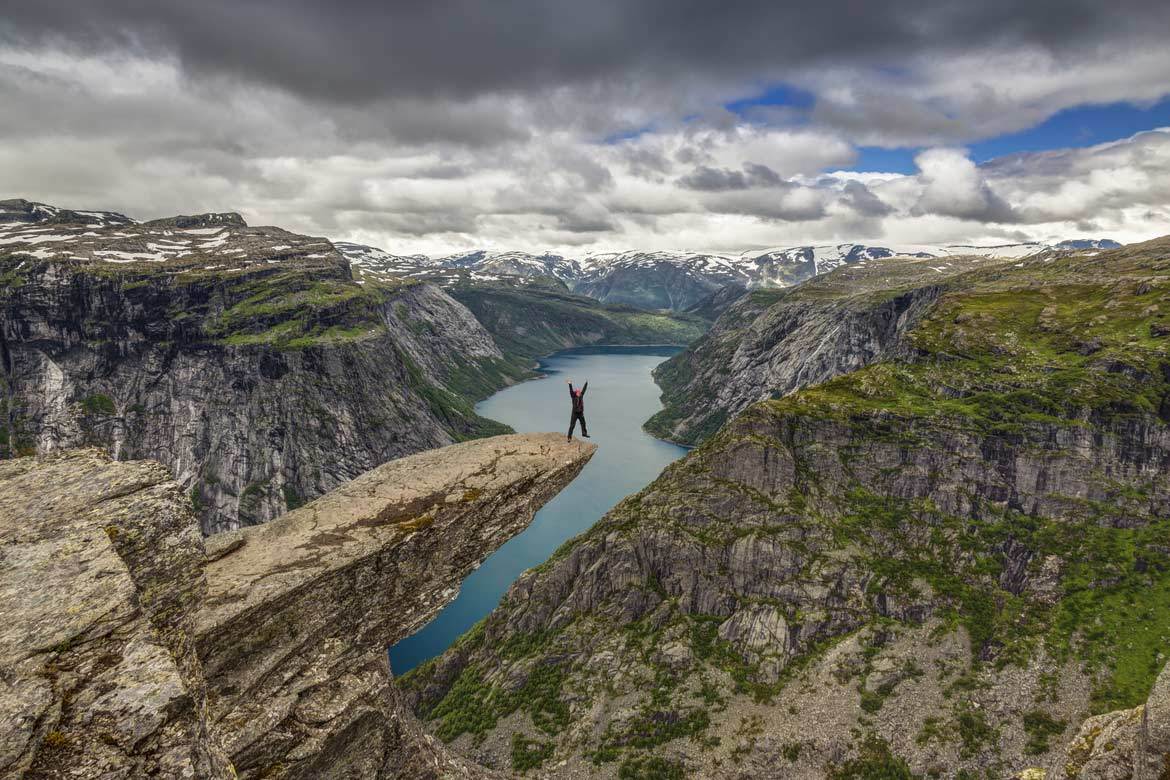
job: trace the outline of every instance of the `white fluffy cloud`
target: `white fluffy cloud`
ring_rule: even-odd
[[[986,222],[1011,222],[1015,219],[1010,206],[991,189],[978,167],[960,149],[934,148],[921,153],[914,159],[920,171],[918,178],[922,191],[913,212]]]

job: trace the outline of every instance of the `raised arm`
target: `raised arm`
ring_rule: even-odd
[[[581,389],[581,393],[582,397],[584,395],[586,391],[588,386],[588,382],[586,381],[582,387]]]
[[[573,387],[571,380],[568,380],[568,386],[571,398],[572,397],[573,397],[574,392]]]

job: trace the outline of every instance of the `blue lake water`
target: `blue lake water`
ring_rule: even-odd
[[[521,572],[546,560],[563,542],[587,530],[618,501],[653,481],[665,466],[685,453],[684,448],[652,438],[640,428],[660,407],[660,390],[653,382],[650,370],[680,349],[671,347],[592,347],[561,352],[540,362],[544,377],[506,388],[477,405],[478,414],[506,423],[519,432],[567,431],[571,409],[566,382],[570,378],[577,387],[588,381],[584,413],[597,452],[576,479],[535,515],[532,525],[498,549],[465,580],[458,596],[431,623],[390,649],[391,668],[398,676],[444,651],[457,638],[488,614]]]

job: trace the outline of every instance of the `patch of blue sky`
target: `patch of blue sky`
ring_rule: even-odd
[[[1125,139],[1143,131],[1170,126],[1170,97],[1148,105],[1124,103],[1079,106],[1061,111],[1031,128],[966,144],[972,159],[978,163],[1013,154],[1090,146]],[[920,147],[885,148],[877,147],[858,147],[858,158],[849,170],[910,174],[916,171],[914,157],[921,151]]]
[[[1170,126],[1170,96],[1150,104],[1117,103],[1079,106],[1063,110],[1031,128],[966,144],[972,159],[980,163],[1010,154],[1089,146],[1123,139],[1143,131]],[[816,101],[814,93],[782,83],[772,85],[752,96],[727,103],[724,108],[749,122],[799,124],[808,120]],[[860,146],[855,162],[847,170],[911,174],[918,170],[913,160],[923,147],[895,147]],[[613,134],[602,140],[608,145],[634,139],[655,129],[653,124]]]
[[[775,84],[753,96],[725,104],[725,109],[750,120],[758,113],[760,108],[774,108],[779,107],[809,111],[815,103],[815,94],[787,84]]]
[[[1011,154],[1074,147],[1085,147],[1126,138],[1140,132],[1170,125],[1170,97],[1149,105],[1144,106],[1125,103],[1080,106],[1061,111],[1032,128],[973,143],[968,146],[975,161],[981,162]]]
[[[634,140],[642,135],[654,131],[654,125],[647,125],[641,127],[620,131],[606,136],[602,139],[602,143],[606,145],[615,145],[627,141]]]
[[[857,148],[857,157],[853,165],[847,166],[846,170],[874,172],[912,174],[918,170],[914,162],[914,157],[922,150],[918,148],[886,148],[874,146],[862,146]]]

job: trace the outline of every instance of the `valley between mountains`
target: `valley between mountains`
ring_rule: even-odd
[[[735,257],[653,252],[579,258],[479,252],[445,258],[410,257],[246,223],[236,214],[199,214],[141,223],[119,214],[0,201],[1,529],[4,536],[0,770],[5,776],[328,778],[532,777],[631,778],[1165,778],[1170,761],[1170,238],[1120,247],[1102,241],[1009,247],[801,247]],[[655,371],[665,404],[646,429],[696,448],[512,585],[497,609],[438,658],[395,681],[384,648],[416,630],[453,598],[460,581],[578,473],[594,450],[556,434],[517,434],[475,413],[474,402],[532,375],[534,359],[570,346],[616,343],[689,345]]]

